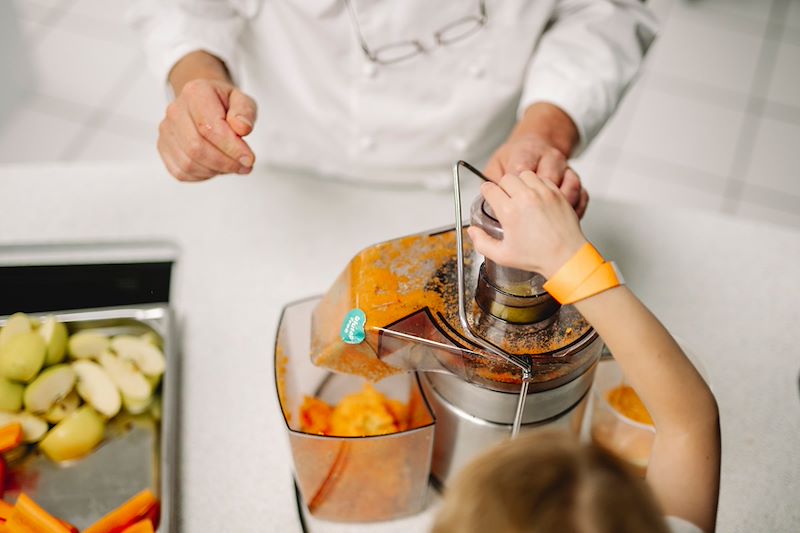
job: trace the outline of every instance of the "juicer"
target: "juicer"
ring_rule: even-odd
[[[310,321],[309,356],[315,367],[379,382],[394,375],[412,373],[434,419],[431,470],[434,480],[444,484],[470,460],[490,446],[521,432],[560,425],[578,434],[595,367],[602,350],[602,340],[571,304],[562,306],[543,289],[544,279],[540,274],[501,266],[478,255],[464,236],[467,223],[462,218],[461,175],[487,180],[478,170],[461,160],[453,168],[455,225],[451,227],[424,232],[376,244],[361,251],[349,263],[325,295],[320,298],[302,320]],[[504,231],[488,204],[479,195],[469,207],[469,221],[499,240]]]

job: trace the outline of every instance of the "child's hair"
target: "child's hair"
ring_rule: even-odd
[[[442,508],[433,527],[434,533],[631,533],[636,532],[667,533],[668,529],[654,498],[644,480],[636,476],[628,466],[595,445],[582,445],[570,434],[550,432],[523,436],[515,440],[508,441],[488,451],[465,468],[446,491]]]

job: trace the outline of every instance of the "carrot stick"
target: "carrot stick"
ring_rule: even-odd
[[[5,525],[9,533],[71,533],[68,528],[62,525],[60,521],[49,514],[35,503],[34,501],[24,494],[20,494],[15,505],[10,518],[7,520]]]
[[[0,428],[0,453],[4,453],[17,447],[22,442],[23,434],[22,427],[19,422],[15,422]]]
[[[139,521],[124,529],[121,533],[154,533],[152,522],[148,519],[144,519]]]
[[[150,490],[146,489],[136,495],[119,507],[106,515],[97,522],[88,528],[84,530],[84,533],[116,533],[124,530],[124,528],[142,519],[148,512],[158,501]]]

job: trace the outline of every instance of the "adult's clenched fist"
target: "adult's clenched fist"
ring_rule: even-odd
[[[245,174],[251,172],[256,156],[243,138],[251,132],[256,119],[257,109],[256,102],[228,81],[209,79],[194,79],[183,85],[176,99],[167,107],[165,116],[159,126],[158,151],[168,171],[177,179],[183,181],[202,181],[220,174],[234,173]]]

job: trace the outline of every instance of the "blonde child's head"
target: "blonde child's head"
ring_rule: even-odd
[[[543,433],[525,436],[504,443],[486,453],[465,468],[446,492],[442,508],[434,525],[433,533],[624,533],[641,532],[656,533],[668,531],[654,498],[646,484],[623,463],[598,447],[579,444],[571,435],[556,433]]]

